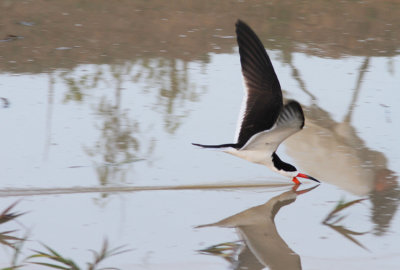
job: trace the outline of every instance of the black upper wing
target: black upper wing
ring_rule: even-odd
[[[237,143],[238,148],[242,147],[254,134],[271,128],[277,120],[283,105],[281,88],[270,59],[261,41],[249,26],[242,21],[238,20],[236,24],[236,31],[242,69],[247,92],[247,99],[244,110]]]

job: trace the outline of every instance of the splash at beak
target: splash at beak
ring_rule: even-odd
[[[298,175],[293,179],[293,183],[294,182],[297,184],[294,179],[296,179],[298,181],[296,178],[297,177],[299,177],[312,180],[317,182],[320,183],[320,181],[308,175],[300,173],[298,173]]]

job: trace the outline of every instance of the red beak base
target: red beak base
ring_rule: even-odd
[[[294,185],[299,185],[302,183],[295,177],[293,177],[292,181],[296,184]]]

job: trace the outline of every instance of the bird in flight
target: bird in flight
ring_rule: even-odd
[[[296,185],[301,184],[297,178],[304,178],[319,182],[317,179],[302,173],[299,173],[294,166],[281,160],[276,152],[279,145],[287,138],[302,129],[304,125],[304,115],[300,104],[296,101],[290,101],[284,105],[283,103],[281,87],[270,59],[262,43],[258,37],[248,25],[239,19],[236,24],[236,28],[237,40],[239,48],[240,59],[246,90],[242,105],[241,113],[239,118],[236,143],[214,145],[192,144],[201,147],[218,149],[254,163],[261,164],[266,166],[274,171],[291,178]]]

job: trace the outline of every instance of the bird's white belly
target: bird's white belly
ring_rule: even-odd
[[[238,150],[233,148],[229,148],[223,151],[253,163],[256,163],[268,166],[268,160],[269,160],[265,151],[249,150]]]

